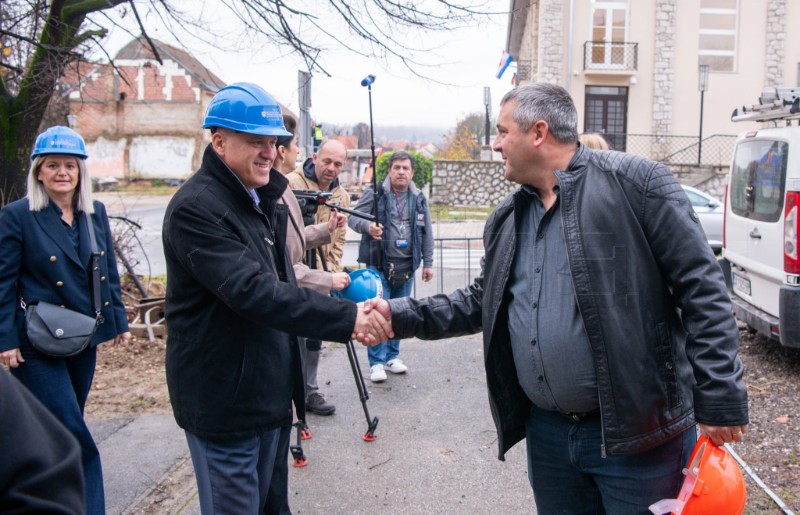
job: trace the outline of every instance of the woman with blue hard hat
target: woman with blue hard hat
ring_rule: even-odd
[[[95,370],[97,345],[105,341],[127,344],[130,337],[113,247],[113,237],[104,205],[92,198],[91,182],[85,162],[87,155],[84,140],[74,130],[58,125],[46,130],[37,137],[31,157],[32,161],[28,176],[26,197],[5,206],[0,213],[0,364],[6,366],[73,434],[81,445],[85,484],[86,512],[90,514],[105,513],[102,471],[98,449],[83,418],[83,413]],[[92,229],[100,257],[99,264],[100,322],[89,345],[76,355],[69,357],[54,357],[35,350],[26,333],[25,308],[43,301],[95,318],[93,293],[92,248]]]

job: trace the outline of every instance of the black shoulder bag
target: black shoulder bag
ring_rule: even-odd
[[[87,230],[90,236],[92,253],[92,289],[95,318],[42,301],[35,305],[29,306],[21,299],[21,306],[26,312],[26,330],[28,338],[34,348],[41,353],[49,356],[60,357],[68,357],[76,355],[83,351],[90,343],[97,328],[102,322],[100,292],[100,255],[98,251],[93,223],[88,213],[84,212],[84,218],[87,224]]]

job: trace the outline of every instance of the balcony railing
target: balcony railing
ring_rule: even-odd
[[[584,45],[584,70],[589,71],[628,72],[635,72],[638,68],[638,43],[605,42],[601,41],[587,41]]]

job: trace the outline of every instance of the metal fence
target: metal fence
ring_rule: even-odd
[[[674,166],[703,166],[726,167],[730,164],[736,139],[736,135],[712,135],[702,139],[702,146],[697,136],[679,136],[643,134],[602,134],[615,149],[642,156]]]
[[[455,290],[470,285],[480,273],[480,261],[484,254],[482,237],[463,237],[452,237],[434,238],[434,279],[426,283],[421,280],[422,266],[416,272],[412,297],[420,298],[439,293],[449,293]],[[345,251],[344,264],[349,267],[360,266],[351,262],[352,256],[357,255],[358,241],[347,241]]]

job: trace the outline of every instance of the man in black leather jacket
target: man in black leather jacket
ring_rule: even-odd
[[[695,424],[717,444],[740,441],[748,425],[747,397],[738,352],[738,333],[720,269],[681,186],[663,164],[618,152],[594,151],[577,143],[577,114],[570,95],[558,85],[534,84],[514,89],[502,99],[494,150],[503,154],[506,178],[522,185],[499,205],[487,222],[484,233],[485,256],[481,276],[468,288],[419,300],[368,301],[375,314],[390,318],[396,337],[442,338],[483,331],[485,364],[490,405],[497,428],[500,460],[517,441],[527,438],[529,477],[540,513],[573,513],[588,509],[613,513],[648,513],[649,503],[678,495],[684,468],[696,440]]]

